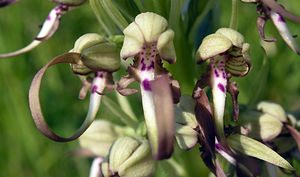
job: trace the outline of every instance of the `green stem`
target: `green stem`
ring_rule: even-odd
[[[237,0],[232,0],[232,11],[231,16],[230,23],[229,27],[236,30],[238,25],[237,22],[238,24],[237,15],[238,8],[237,5]]]

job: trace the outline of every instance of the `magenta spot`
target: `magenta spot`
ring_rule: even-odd
[[[154,69],[154,61],[151,61],[151,63],[147,68],[147,70]]]
[[[217,70],[214,70],[215,77],[219,77],[219,72],[218,74]]]
[[[226,77],[226,73],[224,72],[223,71],[222,75],[225,80]]]
[[[280,15],[279,15],[277,20],[279,21],[277,22],[285,22],[285,19]]]
[[[144,55],[144,52],[139,53],[142,55]]]
[[[217,87],[223,92],[225,93],[225,88],[223,84],[219,83],[218,83]]]
[[[150,81],[147,79],[146,79],[142,81],[142,83],[144,90],[149,91],[151,91]]]
[[[48,22],[49,21],[51,20],[51,16],[49,14],[47,17]]]
[[[144,71],[146,70],[146,66],[143,62],[142,65],[141,70]]]
[[[96,93],[98,88],[96,85],[93,85],[91,89],[92,94],[93,93]]]

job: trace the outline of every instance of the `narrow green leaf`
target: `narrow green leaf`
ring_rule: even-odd
[[[115,6],[111,0],[100,0],[100,4],[101,3],[103,8],[107,14],[118,27],[119,29],[123,31],[128,25],[128,23],[124,17],[121,13],[119,9]]]
[[[106,96],[105,98],[104,96],[102,102],[109,111],[110,112],[114,115],[118,117],[123,123],[129,126],[134,128],[138,126],[138,124],[137,120],[132,117],[131,117],[121,109],[119,105],[113,101],[113,100]]]
[[[236,135],[230,135],[227,139],[228,144],[235,150],[243,154],[257,158],[265,161],[280,167],[290,170],[294,170],[294,168],[290,165],[291,164],[274,151],[265,145],[255,140],[242,135],[234,134]]]

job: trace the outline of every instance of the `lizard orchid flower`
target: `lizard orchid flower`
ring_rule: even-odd
[[[113,88],[112,72],[118,70],[120,66],[120,60],[117,47],[98,34],[91,33],[84,35],[77,40],[73,49],[68,53],[56,57],[41,69],[35,76],[32,82],[29,94],[29,100],[31,112],[35,123],[38,129],[47,137],[55,141],[64,142],[71,141],[79,137],[88,128],[95,118],[99,108],[102,95],[106,86],[109,89]],[[75,73],[80,74],[84,84],[80,94],[80,98],[84,98],[86,94],[86,91],[91,90],[89,109],[85,121],[75,134],[68,138],[62,137],[54,133],[48,126],[44,119],[40,104],[39,96],[40,84],[45,73],[48,68],[59,63],[68,63],[72,65],[72,68]]]
[[[194,98],[200,98],[199,95],[201,95],[204,87],[208,86],[212,88],[213,102],[213,114],[217,135],[220,141],[224,140],[224,128],[223,121],[226,98],[226,93],[227,91],[231,94],[233,103],[233,116],[235,120],[238,118],[238,112],[239,112],[237,100],[238,92],[237,87],[235,83],[230,81],[231,76],[241,77],[245,76],[249,72],[250,66],[250,59],[248,53],[249,48],[249,44],[244,42],[244,38],[241,34],[234,30],[229,28],[221,28],[214,33],[204,38],[197,52],[199,58],[198,62],[209,61],[209,66],[207,74],[200,79],[197,83],[194,93]],[[207,107],[207,105],[203,105],[203,107]]]
[[[257,25],[260,36],[264,41],[269,42],[273,42],[277,40],[273,38],[267,38],[266,39],[264,30],[265,24],[267,20],[271,19],[273,23],[277,29],[282,38],[285,42],[293,51],[299,55],[300,55],[300,49],[294,38],[294,37],[290,32],[284,18],[286,18],[295,22],[300,23],[300,17],[293,14],[286,10],[279,4],[274,0],[242,0],[242,2],[249,3],[253,3],[257,4],[257,12],[259,13],[259,17],[257,19]]]
[[[148,137],[151,145],[153,154],[156,159],[161,159],[168,158],[172,154],[175,128],[175,124],[173,108],[173,98],[175,102],[178,101],[180,93],[178,81],[172,79],[169,73],[163,66],[163,59],[169,63],[174,63],[176,59],[175,51],[173,43],[174,32],[166,26],[168,26],[167,20],[156,14],[148,12],[137,15],[135,19],[123,32],[125,36],[123,45],[121,51],[121,58],[126,59],[133,56],[133,64],[128,68],[129,76],[123,77],[118,84],[118,89],[121,94],[126,95],[137,91],[126,87],[134,81],[138,81],[140,85],[144,115],[148,133]]]
[[[14,57],[20,55],[29,51],[33,49],[39,45],[44,41],[52,37],[58,28],[61,17],[68,11],[80,5],[86,1],[84,0],[55,0],[54,2],[59,4],[53,8],[49,13],[47,17],[42,26],[40,31],[31,43],[23,48],[20,49],[16,51],[8,53],[0,54],[0,59],[3,58]]]

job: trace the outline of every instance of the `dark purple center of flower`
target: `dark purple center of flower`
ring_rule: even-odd
[[[152,43],[151,45],[145,45],[142,50],[139,54],[140,59],[139,68],[142,71],[149,71],[153,69],[154,69],[156,55],[157,55],[156,43]]]

